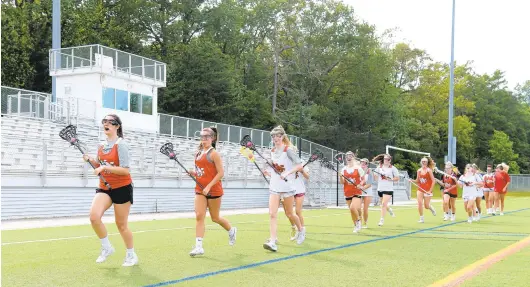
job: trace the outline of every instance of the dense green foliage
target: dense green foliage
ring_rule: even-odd
[[[168,63],[168,86],[160,91],[159,111],[170,114],[266,129],[282,123],[288,132],[340,150],[359,150],[361,156],[370,157],[383,152],[386,144],[430,152],[439,163],[447,149],[447,127],[449,84],[449,64],[432,61],[426,51],[414,49],[403,43],[393,44],[390,36],[375,34],[375,27],[357,20],[353,8],[335,0],[272,0],[268,1],[248,0],[184,0],[180,1],[158,0],[62,0],[62,46],[100,44],[158,59]],[[530,173],[530,81],[521,84],[513,92],[507,88],[501,71],[483,75],[475,73],[467,63],[455,66],[455,135],[458,139],[457,158],[459,167],[468,162],[477,162],[485,169],[485,163],[512,162],[514,172]],[[51,47],[51,0],[31,1],[2,1],[2,85],[48,92],[52,89],[48,72],[48,52]],[[404,167],[413,169],[420,158],[397,154],[395,160]]]

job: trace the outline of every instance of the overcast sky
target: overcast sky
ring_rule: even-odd
[[[473,61],[473,68],[479,73],[492,73],[497,69],[503,71],[508,82],[508,87],[513,88],[517,84],[530,79],[530,1],[524,0],[456,0],[455,41],[455,59],[459,65],[469,60]],[[451,22],[452,0],[342,0],[354,8],[357,17],[376,26],[379,33],[386,29],[396,28],[400,30],[394,39],[408,43],[414,47],[425,50],[434,60],[448,63],[450,59]]]

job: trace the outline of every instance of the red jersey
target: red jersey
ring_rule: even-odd
[[[421,169],[417,171],[417,177],[419,184],[418,184],[421,189],[423,189],[419,191],[430,193],[430,190],[433,184],[433,182],[429,172],[431,170],[428,168],[424,175]]]
[[[218,174],[214,161],[210,162],[208,159],[209,157],[208,155],[212,152],[213,148],[212,146],[207,152],[198,153],[195,159],[196,179],[203,187],[206,187],[214,178]],[[220,180],[210,188],[209,196],[221,196],[224,194],[221,181]],[[196,193],[202,194],[202,191],[199,185],[196,185],[195,190]]]
[[[506,184],[510,182],[510,176],[505,172],[496,172],[494,176],[494,181],[495,179],[494,186],[494,191],[500,193],[505,193],[503,190],[506,185]]]
[[[484,188],[493,188],[494,186],[494,174],[487,174],[483,176],[484,184]]]
[[[357,184],[358,186],[361,182],[361,175],[359,172],[358,168],[355,168],[350,174],[347,170],[347,168],[343,168],[343,173],[344,177],[348,178],[353,184],[348,181],[344,178],[344,193],[345,197],[352,197],[356,195],[362,195],[362,190],[356,187]]]
[[[103,164],[109,166],[119,166],[118,145],[122,138],[119,138],[113,146],[110,152],[106,154],[103,153],[103,144],[98,149],[98,158]],[[115,189],[126,186],[132,183],[132,179],[130,174],[126,175],[119,175],[103,171],[102,175],[109,184],[111,189]],[[104,190],[109,190],[105,185],[101,179],[100,181],[99,187]]]
[[[448,187],[445,187],[444,190],[445,191],[451,194],[456,195],[457,195],[457,187],[455,179],[446,175],[444,175],[443,180],[443,182],[448,184],[452,186]],[[453,175],[454,177],[454,174]]]

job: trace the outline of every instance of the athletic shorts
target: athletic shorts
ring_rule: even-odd
[[[448,192],[443,192],[444,195],[446,195],[446,194],[450,196],[450,198],[457,198],[457,194],[452,194]]]
[[[482,198],[484,194],[481,188],[480,187],[477,191],[476,197],[478,197]]]
[[[212,196],[208,194],[208,195],[205,196],[207,200],[208,199],[215,199],[223,197],[221,196],[223,195],[217,196]],[[204,194],[200,193],[197,192],[194,194],[198,195],[202,195]]]
[[[464,201],[470,201],[475,200],[477,196],[475,194],[471,195],[467,194],[463,194],[462,198],[463,198]]]
[[[96,194],[99,193],[104,193],[106,194],[110,197],[113,204],[124,204],[130,201],[132,205],[133,203],[133,188],[132,184],[130,184],[125,186],[109,190],[105,190],[101,189],[100,188],[96,189]]]
[[[295,198],[304,197],[305,195],[305,193],[299,193],[294,195]]]
[[[388,195],[393,196],[393,191],[377,191],[379,197],[383,197],[383,195]]]
[[[359,198],[360,200],[361,196],[362,195],[354,195],[351,197],[345,197],[345,199],[346,201],[351,200],[354,198]]]
[[[483,192],[493,192],[493,188],[483,188]]]
[[[269,192],[270,194],[279,195],[281,200],[282,199],[287,198],[295,196],[296,192],[297,191],[293,190],[288,192],[278,192],[271,190],[269,190]]]

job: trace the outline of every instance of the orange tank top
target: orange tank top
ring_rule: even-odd
[[[351,183],[345,179],[344,182],[344,193],[345,197],[351,197],[355,195],[361,195],[362,191],[358,188],[355,186],[361,183],[361,176],[359,173],[357,168],[356,167],[352,173],[349,173],[346,168],[343,172],[344,177],[348,178],[351,182],[355,183],[353,184]]]
[[[419,172],[418,170],[418,175],[419,187],[423,190],[420,190],[420,191],[429,193],[433,183],[429,173],[427,169],[427,172],[423,174],[421,170]]]
[[[483,176],[484,184],[484,188],[494,188],[494,175],[492,174],[487,174]]]
[[[119,166],[118,144],[121,140],[120,137],[113,146],[110,152],[106,154],[103,153],[103,145],[100,146],[98,150],[98,158],[103,165],[112,166]],[[126,175],[119,175],[103,171],[102,175],[109,184],[112,189],[116,189],[121,187],[126,186],[132,183],[132,179],[130,174]],[[105,185],[101,179],[100,180],[99,187],[104,190],[109,190]]]
[[[457,186],[455,181],[453,178],[446,175],[444,175],[443,180],[443,182],[451,185],[450,187],[446,187],[445,190],[446,191],[451,194],[457,194]]]
[[[205,188],[214,178],[218,174],[214,161],[210,162],[208,159],[208,155],[212,152],[213,148],[212,146],[207,152],[198,153],[195,159],[195,167],[197,175],[196,178],[199,183]],[[216,184],[214,184],[210,190],[209,195],[212,196],[221,196],[224,194],[221,181],[220,179]],[[195,190],[196,193],[203,193],[199,185],[196,185]]]

